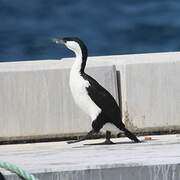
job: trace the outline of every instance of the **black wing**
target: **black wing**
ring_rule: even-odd
[[[113,96],[104,88],[94,79],[88,75],[87,74],[83,74],[83,78],[89,81],[90,85],[88,88],[87,86],[87,90],[90,97],[97,105],[97,106],[101,108],[103,113],[112,121],[120,121],[121,119],[121,113],[120,109]]]

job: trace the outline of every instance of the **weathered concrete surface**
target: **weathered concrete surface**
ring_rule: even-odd
[[[126,138],[112,139],[118,144],[101,146],[97,145],[92,146],[83,144],[103,142],[103,139],[95,140],[91,140],[69,145],[64,142],[48,143],[42,143],[18,145],[6,145],[0,146],[0,162],[4,161],[15,164],[33,174],[41,180],[55,180],[59,179],[68,180],[75,180],[73,179],[82,180],[111,180],[109,179],[118,180],[180,180],[180,135],[176,134],[177,135],[171,135],[151,136],[153,140],[144,140],[144,136],[139,138],[145,142],[139,143],[132,143]],[[8,180],[18,180],[17,176],[0,168],[0,171],[6,176]]]
[[[1,129],[0,132],[0,140],[17,139],[27,138],[36,136],[43,137],[68,136],[74,134],[87,132],[91,127],[91,119],[86,115],[75,105],[70,92],[69,85],[69,71],[73,62],[66,62],[58,60],[47,60],[45,61],[36,61],[0,63],[0,125]],[[118,96],[116,74],[115,66],[109,63],[103,64],[97,64],[88,68],[87,67],[87,72],[94,77],[106,88],[110,91],[118,102]]]

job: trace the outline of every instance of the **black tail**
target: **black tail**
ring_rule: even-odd
[[[141,142],[136,136],[127,129],[124,127],[122,128],[121,129],[127,137],[135,142],[139,143],[140,142]]]

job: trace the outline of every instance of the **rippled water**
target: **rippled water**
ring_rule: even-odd
[[[72,56],[73,54],[64,47],[59,45],[53,44],[50,40],[54,37],[61,38],[65,36],[76,36],[82,38],[88,47],[90,56],[101,55],[128,54],[133,53],[161,52],[166,51],[180,51],[180,1],[176,0],[151,0],[147,1],[141,0],[118,0],[114,1],[102,0],[51,0],[32,0],[28,1],[22,0],[0,0],[0,61],[9,61],[39,59],[48,59]]]

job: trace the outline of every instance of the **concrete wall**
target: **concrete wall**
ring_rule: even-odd
[[[69,135],[87,132],[91,127],[91,119],[86,115],[75,105],[70,92],[69,85],[69,71],[72,63],[56,60],[52,60],[50,61],[44,61],[5,63],[0,63],[0,125],[1,129],[0,134],[0,140],[20,138],[26,138],[36,136],[46,136],[50,137],[59,136],[69,136]],[[96,67],[87,68],[87,72],[94,77],[106,88],[110,91],[117,101],[118,101],[115,66],[111,64],[106,64],[99,66],[97,63]]]
[[[74,134],[83,133],[88,131],[91,123],[89,118],[75,106],[70,93],[68,84],[69,70],[74,60],[73,58],[66,58],[61,60],[37,61],[0,63],[0,115],[0,126],[3,127],[0,132],[0,139],[12,137],[35,136],[64,136]],[[180,52],[174,53],[165,53],[143,54],[114,56],[88,57],[88,66],[87,73],[93,76],[106,88],[111,92],[118,102],[118,93],[123,115],[123,120],[128,128],[134,131],[141,132],[163,131],[180,130],[180,85],[179,81],[180,73]]]

